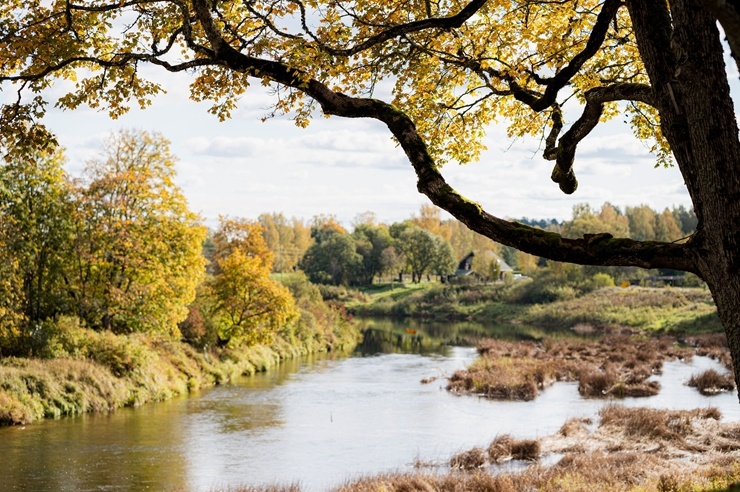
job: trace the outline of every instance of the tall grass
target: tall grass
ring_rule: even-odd
[[[278,333],[271,345],[242,346],[238,344],[216,351],[197,350],[190,345],[169,338],[143,334],[125,335],[92,331],[81,326],[75,318],[62,318],[51,324],[37,359],[0,358],[0,425],[27,424],[43,418],[55,418],[97,411],[109,411],[126,406],[137,406],[178,396],[202,387],[229,382],[240,376],[267,370],[287,359],[315,352],[350,350],[357,344],[359,334],[353,324],[338,311],[327,306],[316,288],[299,279],[288,282],[294,291],[301,311],[301,319]]]

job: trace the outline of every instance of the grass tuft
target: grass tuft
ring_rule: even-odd
[[[708,396],[715,395],[721,392],[734,390],[735,386],[734,377],[729,374],[721,374],[712,369],[710,369],[698,375],[693,375],[688,382],[688,386],[697,388],[702,395]]]

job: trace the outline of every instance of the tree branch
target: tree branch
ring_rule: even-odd
[[[598,124],[602,115],[605,103],[615,101],[636,101],[655,106],[652,88],[644,84],[623,83],[610,86],[594,88],[586,92],[585,96],[586,104],[581,116],[560,139],[558,147],[546,147],[545,158],[556,161],[551,177],[554,182],[558,183],[561,190],[567,194],[572,194],[577,188],[577,181],[573,169],[573,165],[577,146]],[[552,131],[548,137],[548,143],[552,142],[555,138]],[[553,131],[557,128],[557,121],[554,122]],[[562,128],[562,121],[558,127]]]
[[[430,198],[432,202],[450,213],[473,230],[496,241],[535,255],[543,256],[554,260],[580,264],[638,266],[645,268],[667,267],[698,273],[692,243],[679,244],[655,242],[644,242],[623,238],[614,238],[609,234],[587,235],[580,239],[568,239],[556,234],[498,218],[487,213],[479,205],[464,198],[447,183],[437,168],[413,122],[408,116],[391,105],[375,99],[352,97],[333,91],[319,81],[310,78],[304,73],[277,62],[253,58],[236,51],[223,40],[208,10],[206,0],[192,0],[206,35],[214,47],[215,55],[232,69],[254,76],[267,77],[277,82],[300,90],[317,101],[325,114],[353,118],[372,118],[384,122],[404,150],[418,177],[418,190]],[[590,95],[595,102],[601,98],[605,101],[620,94],[632,94],[634,98],[650,100],[645,87],[637,87],[633,84],[626,84],[620,88],[605,88]]]
[[[540,82],[546,83],[546,89],[542,95],[523,89],[512,81],[510,85],[516,99],[526,104],[536,111],[541,111],[551,106],[555,102],[559,92],[583,66],[586,62],[596,54],[604,42],[610,24],[615,17],[619,8],[623,5],[622,0],[606,0],[603,5],[584,49],[580,52],[562,69],[551,78],[547,79],[540,78]]]
[[[354,55],[391,39],[417,32],[429,29],[442,29],[447,30],[460,27],[486,4],[488,0],[473,0],[456,14],[448,17],[432,18],[422,20],[394,26],[371,37],[359,44],[349,48],[341,49],[334,48],[319,42],[315,37],[314,39],[320,46],[323,50],[332,55],[345,57]]]

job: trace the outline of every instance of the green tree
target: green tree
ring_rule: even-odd
[[[695,232],[698,224],[698,220],[694,212],[693,208],[687,209],[681,204],[678,208],[674,207],[672,211],[684,235],[687,236]]]
[[[101,156],[89,162],[85,172],[87,184],[79,190],[74,267],[69,270],[70,289],[80,316],[89,326],[123,332],[152,332],[177,335],[177,324],[187,317],[189,303],[194,299],[196,287],[203,278],[205,261],[201,253],[206,231],[197,215],[188,210],[185,198],[175,183],[175,157],[169,152],[169,143],[159,135],[142,132],[124,131],[110,137]]]
[[[67,258],[72,242],[72,209],[71,188],[63,168],[64,158],[62,152],[50,148],[31,153],[17,153],[8,155],[9,159],[0,169],[0,235],[2,239],[2,261],[12,270],[17,270],[7,277],[9,284],[16,282],[20,291],[14,296],[10,292],[6,293],[10,298],[17,297],[21,304],[20,308],[26,331],[47,319],[52,318],[64,311],[67,305],[67,292],[64,281]]]
[[[740,381],[740,222],[740,141],[718,21],[734,55],[740,54],[740,10],[734,3],[705,0],[596,0],[528,3],[475,0],[464,2],[349,1],[243,2],[140,0],[102,4],[11,0],[0,5],[2,23],[0,79],[20,93],[0,111],[1,144],[41,142],[47,136],[38,124],[53,93],[42,91],[58,79],[70,80],[70,91],[53,102],[61,108],[77,108],[83,103],[118,116],[133,102],[145,108],[163,88],[147,79],[142,66],[192,74],[191,99],[212,102],[211,113],[227,119],[253,81],[275,86],[274,114],[291,112],[297,124],[305,127],[316,108],[332,116],[376,119],[386,125],[418,175],[418,190],[473,230],[538,257],[580,264],[672,268],[695,273],[708,283],[728,338],[737,377]],[[508,119],[510,136],[539,135],[544,139],[543,158],[555,161],[551,177],[566,194],[577,189],[574,161],[578,146],[599,123],[623,113],[638,138],[647,142],[660,164],[675,160],[692,198],[698,229],[686,243],[634,241],[602,231],[569,238],[498,218],[449,186],[439,167],[449,161],[467,162],[479,157],[486,125],[500,118]],[[374,90],[380,81],[392,88],[387,102],[375,96]],[[567,101],[571,107],[566,119],[561,106]]]
[[[630,229],[630,237],[637,240],[656,240],[656,216],[655,211],[645,204],[639,206],[626,208],[626,215],[628,216]]]
[[[71,213],[73,209],[71,201],[71,186],[63,170],[64,157],[61,151],[50,147],[40,149],[31,147],[19,152],[8,153],[0,171],[0,355],[20,354],[26,355],[44,342],[46,322],[67,311],[69,304],[65,282],[65,271],[72,242]]]
[[[355,281],[358,272],[361,271],[363,258],[357,253],[355,243],[350,235],[336,229],[332,227],[318,228],[314,237],[316,241],[308,250],[298,265],[307,275],[311,282],[338,285],[349,285]]]
[[[439,276],[441,282],[448,275],[454,272],[457,261],[450,242],[438,236],[434,236],[435,244],[435,248],[433,260],[430,266],[430,271]]]
[[[368,224],[358,224],[352,233],[353,239],[355,243],[356,251],[362,258],[362,262],[358,274],[358,282],[364,285],[371,285],[375,277],[380,275],[385,269],[382,255],[392,244],[392,239],[388,231],[387,227]]]
[[[574,206],[573,215],[573,220],[563,223],[563,233],[568,237],[581,237],[587,234],[601,233],[605,232],[617,237],[629,237],[629,219],[625,216],[615,207],[609,203],[605,203],[598,212],[593,211],[588,204],[581,204]]]
[[[412,276],[412,283],[418,283],[421,281],[423,274],[428,273],[434,261],[437,251],[437,237],[428,231],[417,226],[409,226],[397,237],[396,246],[403,254],[405,258],[407,266]]]

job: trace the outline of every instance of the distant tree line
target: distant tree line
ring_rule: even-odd
[[[310,226],[295,218],[288,220],[280,214],[267,214],[260,216],[267,244],[275,252],[285,252],[286,258],[281,262],[282,268],[275,263],[275,272],[302,269],[313,282],[334,285],[357,286],[369,285],[381,278],[401,280],[406,275],[414,282],[420,282],[425,275],[443,279],[454,272],[459,261],[470,252],[475,252],[474,268],[485,277],[496,278],[500,259],[516,270],[531,274],[548,265],[547,261],[496,243],[472,231],[455,219],[442,219],[439,208],[424,204],[417,214],[404,221],[388,225],[377,222],[372,211],[359,215],[350,233],[330,216],[316,216]],[[680,206],[658,212],[645,205],[627,207],[623,210],[606,202],[597,210],[585,203],[574,206],[572,220],[522,218],[518,221],[550,231],[561,233],[568,237],[580,237],[586,234],[606,231],[616,236],[643,240],[676,241],[687,238],[696,228],[696,217],[693,210]],[[635,269],[596,268],[575,266],[577,270],[607,273],[618,278],[634,276]]]

